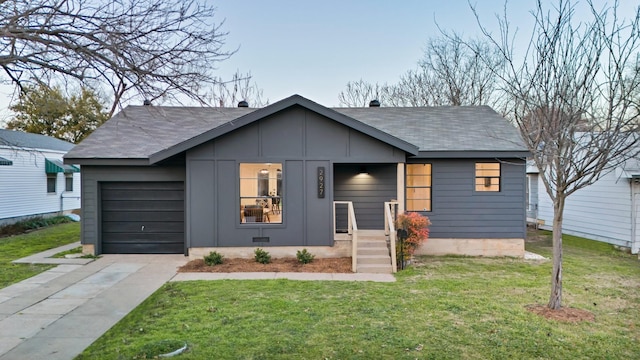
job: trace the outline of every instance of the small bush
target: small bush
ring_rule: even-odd
[[[259,263],[266,264],[267,264],[271,262],[271,255],[267,252],[261,249],[262,248],[258,248],[254,251],[255,257],[255,261]]]
[[[428,227],[431,223],[428,217],[422,215],[416,212],[407,212],[398,215],[395,225],[397,229],[401,229],[406,231],[406,238],[403,245],[402,254],[399,246],[396,248],[397,256],[402,255],[404,259],[410,259],[420,245],[427,241],[429,235],[429,231]]]
[[[204,256],[204,261],[206,265],[210,266],[214,266],[223,263],[223,255],[217,252],[213,251],[208,254],[208,255]]]
[[[303,264],[307,264],[312,262],[315,257],[316,256],[307,251],[307,249],[306,248],[301,251],[297,250],[296,256],[299,262]]]
[[[0,237],[16,235],[24,233],[30,230],[33,230],[44,227],[54,225],[71,222],[73,221],[66,216],[55,216],[53,217],[35,217],[24,220],[8,225],[0,226]]]

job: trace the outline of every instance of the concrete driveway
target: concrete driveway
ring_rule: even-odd
[[[85,265],[74,263],[64,264],[65,259],[56,259],[57,267],[21,282],[0,290],[0,359],[60,359],[69,360],[75,357],[133,309],[176,274],[177,268],[188,261],[183,255],[105,255],[98,259]],[[23,262],[38,262],[37,255]]]

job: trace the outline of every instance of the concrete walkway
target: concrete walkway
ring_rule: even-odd
[[[79,246],[75,243],[65,246],[15,261],[23,263],[53,263],[59,266],[33,277],[0,290],[0,360],[27,359],[69,360],[74,358],[167,281],[243,279],[339,280],[344,281],[367,281],[390,282],[395,281],[395,277],[389,274],[262,273],[176,273],[177,268],[189,260],[181,255],[105,255],[94,261],[90,259],[52,259],[48,256]]]

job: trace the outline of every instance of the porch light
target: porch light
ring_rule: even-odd
[[[368,174],[367,168],[365,166],[361,166],[360,169],[359,174],[363,175],[364,174]]]

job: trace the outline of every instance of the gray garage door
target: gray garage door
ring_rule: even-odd
[[[101,184],[102,253],[152,253],[159,254],[184,253],[184,182],[111,182]]]

